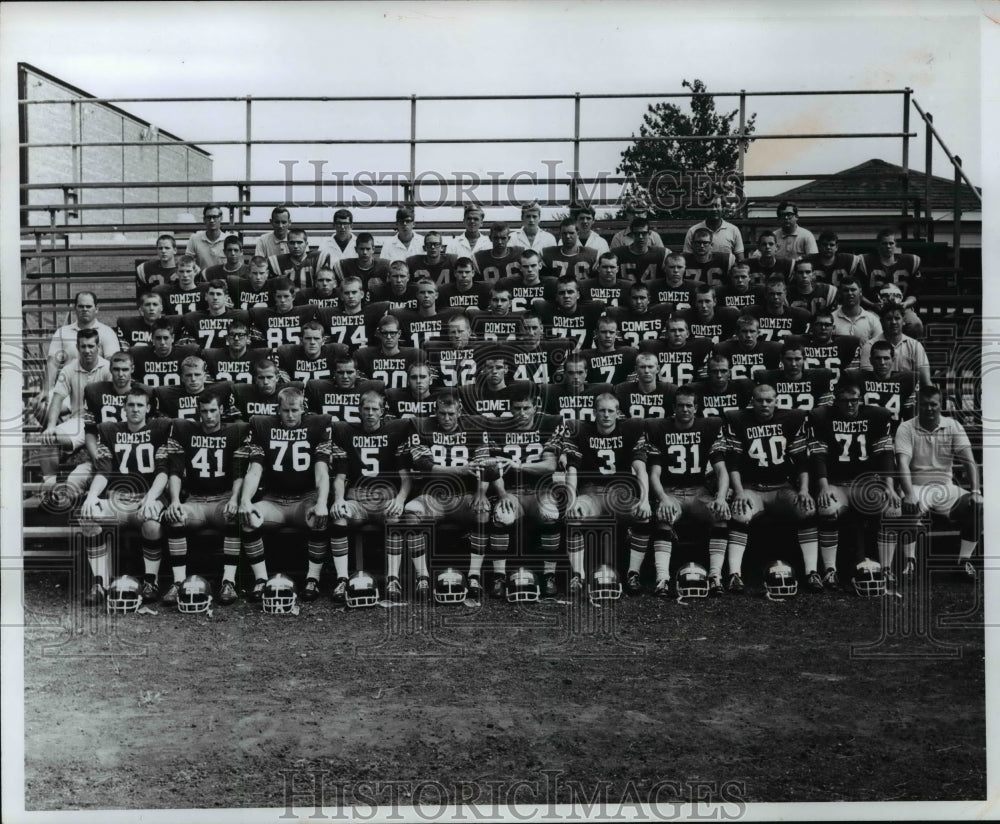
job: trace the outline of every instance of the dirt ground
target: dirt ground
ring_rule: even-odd
[[[26,585],[25,689],[26,809],[274,807],[308,817],[319,785],[324,803],[371,804],[396,791],[405,805],[421,781],[434,781],[437,795],[424,802],[470,800],[472,789],[527,781],[535,803],[580,801],[598,790],[612,800],[701,787],[705,797],[740,802],[927,800],[981,799],[986,795],[984,649],[981,586],[937,575],[930,590],[900,599],[863,600],[847,593],[799,596],[779,604],[753,595],[683,603],[642,596],[602,609],[551,602],[519,606],[488,600],[476,609],[467,605],[344,610],[323,599],[293,616],[271,616],[244,602],[201,617],[161,609],[157,615],[102,616],[70,606],[67,575],[29,572]]]

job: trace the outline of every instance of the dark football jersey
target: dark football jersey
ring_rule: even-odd
[[[693,307],[678,311],[677,316],[685,319],[688,323],[691,337],[706,339],[716,344],[731,339],[737,332],[737,320],[741,311],[731,308],[716,306],[713,316],[708,319],[703,319]]]
[[[168,474],[183,478],[182,488],[188,495],[205,496],[216,496],[231,492],[235,478],[242,476],[242,467],[237,466],[236,453],[245,441],[249,426],[244,422],[224,424],[215,432],[205,433],[197,421],[174,420],[166,448]]]
[[[331,431],[331,467],[333,475],[344,474],[347,482],[347,488],[359,485],[366,479],[379,479],[396,483],[399,470],[409,470],[411,438],[414,432],[413,423],[408,420],[384,420],[378,430],[368,433],[360,423],[334,422]]]
[[[834,335],[830,343],[815,343],[806,335],[795,339],[802,343],[806,369],[818,368],[827,369],[833,373],[833,382],[839,380],[841,373],[852,365],[857,357],[860,347],[860,340],[854,336],[846,335]]]
[[[810,428],[809,453],[811,468],[815,477],[825,477],[833,484],[848,484],[861,476],[875,471],[885,475],[892,473],[894,465],[890,415],[886,410],[872,406],[861,406],[855,419],[844,417],[837,409],[830,407],[814,410],[809,417]]]
[[[385,393],[384,384],[380,381],[358,380],[352,388],[340,388],[331,380],[320,379],[308,382],[305,387],[305,397],[308,410],[312,413],[330,416],[333,421],[344,421],[354,423],[361,423],[359,408],[362,394],[370,390]]]
[[[230,278],[235,279],[245,279],[249,272],[249,267],[247,263],[243,262],[235,269],[230,270],[226,268],[226,264],[219,264],[208,267],[204,270],[204,276],[207,283],[216,279],[222,279],[228,282]],[[235,307],[238,308],[246,308],[244,307]]]
[[[782,369],[757,372],[756,379],[759,384],[767,384],[773,387],[776,393],[776,405],[782,409],[798,409],[808,411],[818,407],[829,405],[834,401],[831,390],[833,373],[829,370],[821,369],[808,369],[804,371],[801,379],[793,380],[787,377]]]
[[[671,347],[665,340],[645,341],[639,345],[639,352],[650,352],[656,355],[659,365],[659,381],[679,386],[693,382],[704,374],[707,357],[712,353],[712,342],[703,338],[689,338],[682,348]]]
[[[689,309],[692,305],[694,289],[698,286],[697,282],[685,279],[678,285],[670,285],[663,278],[649,283],[650,304],[667,306],[672,311],[680,311]]]
[[[200,349],[221,347],[225,345],[227,330],[234,321],[239,321],[250,327],[250,317],[248,313],[240,309],[229,309],[219,315],[212,315],[206,312],[192,312],[186,314],[180,324],[178,332],[178,339],[184,343],[189,343],[195,345]]]
[[[170,283],[176,277],[176,264],[169,267],[163,266],[158,258],[138,264],[136,271],[136,294]]]
[[[340,344],[326,344],[321,347],[319,355],[312,359],[307,358],[301,344],[290,344],[278,348],[277,357],[280,368],[288,375],[291,380],[305,382],[317,379],[332,377],[335,359],[349,354],[348,348]]]
[[[503,278],[498,281],[495,288],[503,288],[508,290],[511,296],[511,310],[515,312],[522,312],[532,308],[535,300],[544,300],[549,301],[554,298],[556,282],[553,278],[542,278],[539,283],[531,285],[524,284],[522,277]]]
[[[588,421],[567,422],[560,441],[568,466],[575,467],[578,473],[578,488],[587,483],[606,484],[617,476],[631,476],[632,463],[637,460],[645,463],[647,459],[647,444],[643,422],[636,419],[618,420],[611,433],[602,433],[598,430],[596,422]]]
[[[755,347],[748,351],[742,348],[738,340],[732,339],[721,342],[714,347],[714,351],[727,356],[730,362],[732,378],[749,378],[754,379],[758,372],[768,369],[775,369],[780,366],[781,350],[781,344],[774,342],[769,342],[758,338]]]
[[[480,340],[493,342],[502,341],[516,341],[522,338],[524,331],[523,322],[520,314],[497,315],[487,312],[476,315],[473,319],[472,330],[473,336]]]
[[[278,416],[256,416],[250,419],[248,435],[237,457],[262,465],[263,489],[269,494],[293,496],[308,493],[316,488],[314,465],[319,462],[329,463],[331,452],[331,421],[328,416],[310,414],[303,417],[298,427],[285,427]]]
[[[650,466],[658,465],[661,469],[661,483],[665,490],[701,487],[705,485],[705,472],[715,463],[724,460],[723,442],[718,438],[723,424],[720,417],[695,418],[690,428],[681,429],[674,418],[646,422],[646,431],[648,459]]]
[[[167,418],[191,420],[197,418],[197,397],[203,393],[189,394],[183,386],[162,386],[154,390],[154,408],[159,415]],[[205,387],[202,392],[209,391],[219,398],[223,413],[223,419],[233,420],[238,414],[234,404],[232,385],[227,381],[221,381]]]
[[[475,253],[474,258],[478,274],[477,278],[489,284],[501,279],[516,277],[521,274],[520,259],[523,249],[518,246],[508,246],[504,255],[498,258],[494,256],[492,249],[484,250]]]
[[[424,316],[414,311],[401,310],[393,313],[399,320],[401,328],[401,345],[411,346],[420,349],[425,348],[429,342],[444,337],[447,332],[447,321],[455,315],[463,312],[459,309],[446,309],[441,310],[430,316]]]
[[[842,278],[855,274],[858,259],[854,254],[846,252],[836,252],[831,263],[824,263],[820,258],[820,253],[807,255],[803,260],[811,263],[818,280],[822,280],[834,286],[838,286]]]
[[[410,458],[415,470],[415,491],[420,492],[429,481],[431,473],[419,469],[430,461],[437,467],[460,467],[468,465],[472,459],[485,451],[488,455],[489,447],[488,434],[484,440],[487,424],[484,420],[465,415],[461,417],[454,432],[444,432],[435,417],[414,420],[415,432],[411,439]],[[471,476],[448,479],[449,486],[454,486],[456,493],[472,493],[475,488],[475,479]]]
[[[851,369],[846,373],[858,382],[862,389],[862,404],[881,407],[890,413],[892,421],[892,434],[894,435],[900,423],[913,417],[915,405],[915,384],[913,372],[894,372],[886,379],[878,378],[872,370]]]
[[[175,345],[172,349],[171,354],[164,358],[160,358],[156,356],[151,346],[141,345],[130,351],[133,357],[133,375],[135,380],[153,388],[164,386],[179,386],[181,382],[180,377],[181,364],[187,357],[198,354],[197,348],[193,346]]]
[[[613,393],[614,387],[610,384],[589,385],[578,391],[562,384],[558,384],[546,394],[544,410],[549,414],[559,415],[564,420],[592,421],[595,419],[593,407],[595,397],[600,394],[607,393]]]
[[[341,304],[341,298],[336,294],[320,295],[316,288],[308,288],[297,292],[293,300],[293,304],[297,306],[311,306],[316,309],[323,308],[338,309]]]
[[[474,383],[477,375],[477,354],[487,343],[470,341],[466,347],[456,347],[445,339],[431,340],[426,349],[428,359],[433,369],[435,383],[445,387],[455,387]]]
[[[513,416],[512,405],[514,396],[527,385],[535,388],[536,384],[527,384],[523,382],[516,384],[509,384],[499,390],[490,390],[482,379],[473,384],[464,386],[460,389],[464,411],[488,418],[509,418]]]
[[[268,266],[273,278],[285,278],[292,282],[298,290],[314,286],[315,275],[318,269],[318,253],[314,251],[307,253],[303,259],[299,261],[292,258],[290,254],[271,255],[268,259]]]
[[[686,265],[685,277],[698,283],[717,284],[723,284],[727,282],[729,270],[734,259],[732,253],[711,252],[708,261],[700,261],[695,253],[683,253]]]
[[[574,312],[569,313],[555,304],[547,302],[538,306],[536,311],[541,318],[547,335],[552,338],[566,338],[572,340],[576,350],[592,347],[598,319],[604,311],[603,304],[597,303],[586,305],[579,304]]]
[[[402,293],[397,293],[392,290],[391,285],[387,283],[380,286],[373,286],[370,291],[372,305],[384,305],[383,315],[385,311],[405,310],[416,311],[418,305],[416,294],[416,283],[410,282]]]
[[[520,426],[511,419],[503,419],[492,422],[488,430],[492,456],[505,457],[520,463],[538,462],[556,435],[563,423],[563,419],[557,415],[537,414],[527,426]],[[507,491],[521,490],[533,486],[532,476],[512,468],[504,476],[504,486]]]
[[[389,272],[389,263],[380,259],[376,259],[371,267],[363,269],[358,258],[344,258],[334,263],[333,268],[339,285],[345,277],[359,276],[367,292],[370,288],[369,284],[371,280],[383,283],[387,280]]]
[[[892,263],[884,263],[876,252],[860,256],[859,264],[859,274],[865,287],[864,291],[869,300],[877,301],[878,293],[882,286],[888,283],[896,284],[900,289],[904,297],[916,295],[921,277],[919,256],[908,254],[899,254]]]
[[[112,381],[102,381],[85,385],[84,390],[84,409],[83,418],[86,433],[95,432],[98,424],[109,422],[120,422],[125,420],[125,402],[131,387],[138,387],[142,385],[135,381],[122,393],[117,392]]]
[[[512,381],[527,381],[541,385],[550,385],[573,347],[572,341],[565,339],[541,341],[536,349],[522,343],[514,343],[509,350],[513,366]]]
[[[208,374],[216,381],[228,381],[235,384],[247,384],[253,382],[254,370],[254,364],[269,354],[267,350],[262,348],[254,349],[249,348],[240,356],[233,355],[226,346],[213,349],[206,349],[202,354],[202,358],[206,361]]]
[[[468,291],[460,291],[456,283],[447,284],[440,289],[437,305],[441,307],[464,309],[474,308],[484,311],[489,307],[490,288],[488,284],[480,282],[474,282]]]
[[[258,306],[270,306],[270,283],[266,282],[260,289],[255,288],[249,279],[242,277],[227,277],[229,296],[234,308],[246,311]]]
[[[286,386],[291,385],[302,389],[302,383],[289,383],[281,380],[277,385],[274,394],[266,395],[254,384],[237,384],[234,388],[234,403],[240,417],[246,422],[255,415],[277,415],[279,403],[277,393]]]
[[[408,257],[406,261],[410,273],[411,281],[415,283],[420,280],[426,278],[431,280],[439,286],[453,282],[453,273],[457,256],[448,254],[442,254],[439,260],[434,263],[429,262],[425,254]]]
[[[780,341],[791,336],[798,336],[803,334],[807,331],[810,321],[810,314],[802,309],[786,306],[782,315],[778,316],[771,313],[762,304],[748,308],[747,313],[757,318],[759,323],[759,339],[767,341]]]
[[[737,292],[729,285],[718,290],[717,297],[717,305],[739,311],[741,314],[751,307],[762,304],[764,300],[762,287],[751,287],[747,292]]]
[[[580,354],[587,359],[588,367],[586,383],[605,383],[618,384],[630,379],[635,373],[635,358],[637,353],[635,349],[627,347],[617,347],[611,352],[607,352],[596,349],[581,350]]]
[[[151,343],[153,327],[147,324],[141,316],[126,316],[117,318],[116,330],[121,348],[128,351],[134,346],[147,344]]]
[[[269,307],[257,307],[250,310],[254,335],[257,340],[262,341],[269,349],[276,349],[280,346],[299,342],[302,324],[315,318],[317,310],[309,306],[293,306],[288,312],[279,314],[276,310]]]
[[[724,389],[714,388],[707,379],[695,382],[691,385],[699,394],[700,413],[702,417],[721,416],[726,411],[746,408],[750,404],[755,383],[748,378],[730,379]]]
[[[183,291],[175,284],[167,284],[154,288],[154,292],[161,296],[165,315],[175,314],[182,315],[188,312],[198,311],[205,308],[203,301],[206,285],[195,286],[192,290]]]
[[[322,324],[331,342],[346,345],[352,352],[369,344],[369,318],[364,311],[354,314],[349,314],[340,309],[317,307],[315,311],[316,319]]]
[[[640,314],[628,309],[611,309],[606,313],[617,320],[619,336],[626,346],[637,349],[643,341],[651,341],[658,340],[665,330],[670,314],[669,306],[658,304],[650,307],[646,312]]]
[[[803,310],[811,317],[820,311],[829,311],[837,306],[837,289],[833,285],[816,282],[812,291],[808,294],[801,292],[794,282],[787,287],[787,302],[789,306]]]
[[[755,486],[779,486],[790,481],[795,473],[805,468],[808,429],[806,413],[799,410],[776,409],[769,422],[759,422],[751,409],[724,413],[723,444],[728,470],[740,472],[743,486],[747,488]]]
[[[749,257],[745,262],[749,267],[751,282],[754,286],[763,286],[769,277],[776,274],[781,276],[787,282],[790,278],[793,260],[782,257],[775,257],[771,262],[764,262],[761,257]]]
[[[604,285],[596,278],[588,278],[580,283],[580,304],[589,304],[599,301],[609,308],[627,307],[629,290],[632,285],[631,281],[618,279],[612,285]]]
[[[542,250],[542,276],[557,278],[567,274],[573,274],[577,281],[582,281],[590,277],[592,271],[597,261],[597,250],[582,246],[575,252],[571,254],[564,253],[560,246],[546,248]]]
[[[389,389],[386,393],[388,414],[393,417],[402,419],[425,418],[433,416],[436,411],[436,404],[437,392],[433,391],[425,398],[417,398],[408,387],[400,389]]]
[[[418,349],[401,347],[396,354],[388,355],[384,353],[380,347],[370,346],[359,349],[355,354],[356,363],[359,371],[368,379],[381,381],[389,389],[402,388],[407,385],[407,371],[410,365],[424,356]]]
[[[614,251],[618,261],[619,269],[619,276],[623,279],[647,283],[655,281],[662,277],[662,268],[668,251],[662,247],[650,247],[644,252],[635,252],[629,247],[618,247]]]
[[[621,412],[627,417],[640,418],[665,418],[672,414],[676,389],[674,385],[668,383],[658,382],[650,392],[643,391],[635,380],[620,383],[614,387],[614,394],[619,400]]]
[[[104,476],[109,481],[102,497],[110,497],[116,492],[144,494],[148,491],[156,475],[166,470],[164,449],[171,425],[171,421],[152,419],[136,432],[130,431],[128,424],[123,422],[109,422],[98,424],[96,432],[98,442],[94,467],[95,474]]]

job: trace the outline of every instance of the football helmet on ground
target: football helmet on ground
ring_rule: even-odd
[[[781,598],[795,596],[798,590],[798,583],[793,568],[783,561],[776,561],[767,568],[764,577],[764,583],[767,594],[772,598]]]
[[[294,582],[286,575],[282,573],[277,573],[267,580],[264,587],[262,601],[263,612],[270,614],[284,614],[293,612],[297,599],[297,594]]]
[[[437,575],[434,584],[434,599],[436,603],[447,604],[465,602],[467,591],[464,575],[454,568],[448,568]]]
[[[857,564],[852,582],[857,596],[871,598],[885,596],[886,586],[885,578],[881,564],[869,558],[866,558]]]
[[[534,572],[524,567],[520,567],[509,576],[506,594],[509,603],[522,602],[538,602],[540,595],[540,588]]]
[[[210,609],[212,601],[212,588],[208,581],[200,575],[189,575],[180,585],[178,590],[177,603],[178,610],[183,613],[201,613],[206,612]]]
[[[142,602],[141,586],[137,578],[129,575],[123,575],[113,578],[106,590],[106,608],[109,613],[125,613],[137,611]]]
[[[693,562],[689,562],[676,573],[676,589],[678,597],[689,598],[706,598],[709,593],[709,583],[707,571],[704,567]]]
[[[602,601],[619,600],[622,596],[622,585],[615,570],[607,564],[603,564],[595,570],[591,578],[588,592],[591,603],[597,603]]]
[[[374,578],[360,569],[348,578],[346,594],[346,603],[349,608],[369,607],[377,605],[379,601],[379,591]]]

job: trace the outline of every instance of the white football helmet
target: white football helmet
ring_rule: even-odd
[[[372,576],[362,570],[358,570],[348,580],[346,596],[346,603],[348,607],[353,608],[377,606],[379,600],[379,591],[375,581]]]
[[[622,586],[617,572],[607,564],[603,564],[595,570],[591,578],[588,594],[591,603],[620,599],[622,595]]]
[[[204,613],[210,609],[213,599],[211,586],[207,580],[199,575],[189,575],[181,584],[178,590],[177,601],[178,610],[183,613]]]
[[[869,558],[865,558],[856,566],[853,584],[856,594],[861,597],[871,598],[884,596],[886,591],[885,578],[881,564]]]
[[[764,577],[764,585],[769,596],[773,598],[791,597],[797,594],[798,588],[798,582],[793,568],[783,561],[776,561],[767,568]]]
[[[707,570],[703,566],[690,561],[676,573],[676,589],[678,597],[691,598],[704,598],[708,596],[709,587]]]
[[[263,612],[270,614],[284,614],[291,613],[297,601],[297,594],[294,582],[286,575],[282,573],[277,573],[267,580],[263,591],[262,606]]]
[[[540,589],[535,573],[527,568],[521,567],[509,576],[506,596],[509,603],[520,602],[538,602],[540,595]]]
[[[108,613],[122,614],[137,611],[142,602],[140,584],[137,578],[129,575],[121,575],[112,580],[106,590],[106,607]]]
[[[885,283],[879,290],[879,297],[882,304],[892,303],[897,305],[901,305],[904,299],[902,291],[899,286],[894,283]]]
[[[454,568],[448,568],[437,575],[434,586],[434,602],[443,604],[462,603],[466,600],[467,588],[464,575]]]

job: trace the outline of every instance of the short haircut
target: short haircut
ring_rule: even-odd
[[[383,392],[376,388],[370,388],[359,395],[359,408],[368,400],[377,400],[380,404],[383,411],[387,408],[387,401],[386,396]]]
[[[308,235],[306,230],[302,228],[294,227],[289,229],[288,234],[290,239],[293,235],[300,236],[304,239],[308,239]]]
[[[750,314],[741,314],[737,320],[737,327],[743,329],[752,326],[759,328],[759,322],[758,318]]]
[[[575,218],[583,215],[588,215],[592,218],[596,218],[596,213],[593,207],[586,204],[581,204],[571,209],[571,212]]]
[[[837,396],[844,392],[856,390],[860,392],[862,388],[859,382],[852,376],[844,374],[837,381],[833,388],[833,395]]]
[[[471,322],[468,316],[463,313],[457,313],[448,318],[446,324],[450,326],[457,321],[461,322],[465,326],[471,330]]]
[[[878,314],[879,314],[880,319],[884,320],[889,313],[898,313],[901,315],[905,316],[905,310],[902,305],[892,302],[888,302],[880,307]]]
[[[818,235],[817,240],[819,244],[821,244],[832,241],[835,242],[839,242],[839,237],[837,233],[831,230],[824,230]]]
[[[442,240],[442,236],[440,232],[435,230],[426,233],[424,237],[425,244],[432,238],[437,238],[438,240]]]
[[[142,397],[149,405],[151,402],[151,393],[148,388],[141,384],[134,384],[129,390],[126,396],[126,400],[131,397]]]
[[[449,389],[446,389],[439,394],[436,399],[436,407],[440,408],[444,406],[454,406],[461,407],[461,401],[457,393]]]
[[[581,352],[574,350],[567,354],[564,363],[564,368],[573,365],[578,365],[582,364],[585,368],[588,368],[588,362],[586,357]]]
[[[390,273],[404,271],[405,271],[408,276],[410,273],[408,265],[404,260],[395,260],[390,263],[389,268]]]
[[[541,213],[541,206],[537,200],[532,200],[522,204],[521,209],[522,215],[529,211],[536,211]]]
[[[341,292],[349,284],[356,284],[364,288],[364,282],[360,276],[351,274],[353,275],[345,275],[340,285]]]
[[[211,289],[220,290],[224,292],[228,292],[228,286],[225,280],[220,278],[215,278],[206,284],[206,292]]]
[[[466,256],[458,257],[455,263],[455,268],[471,268],[475,269],[475,265],[472,259]]]
[[[729,356],[724,353],[715,351],[707,359],[706,364],[710,365],[713,363],[725,363],[727,369],[731,367]]]
[[[694,295],[701,295],[711,293],[715,298],[716,294],[715,288],[712,284],[706,283],[698,283],[694,290]]]
[[[783,355],[789,351],[798,351],[804,354],[804,344],[799,340],[789,337],[784,340],[782,344],[781,353]]]
[[[538,258],[540,257],[537,251],[533,249],[524,249],[519,256],[521,260],[527,259]]]
[[[395,221],[398,223],[410,219],[410,220],[414,219],[414,214],[413,210],[407,207],[401,207],[397,209],[395,216]]]
[[[485,215],[483,208],[479,204],[475,203],[470,203],[465,206],[463,210],[463,217],[470,214],[477,213],[481,216]]]
[[[896,231],[890,228],[885,228],[878,232],[876,236],[876,240],[877,242],[889,237],[895,239],[896,235]]]
[[[197,395],[196,400],[196,406],[199,408],[213,403],[217,403],[221,406],[222,402],[220,398],[219,393],[211,388],[207,388]]]
[[[278,391],[277,396],[279,406],[283,401],[300,400],[304,400],[304,391],[297,386],[289,385]]]
[[[733,266],[730,272],[730,276],[737,270],[745,271],[749,275],[750,271],[750,267],[748,263],[744,262],[736,262]]]
[[[513,404],[518,402],[529,401],[534,405],[538,403],[539,397],[539,393],[535,384],[531,382],[523,381],[512,384],[509,395],[510,402]]]
[[[117,362],[127,361],[130,365],[134,363],[133,356],[128,351],[121,350],[113,354],[109,360],[111,366]]]
[[[181,372],[187,368],[197,368],[206,369],[206,363],[203,358],[197,355],[190,355],[181,362],[180,367]]]
[[[877,350],[888,352],[892,356],[895,352],[894,346],[888,341],[884,339],[873,341],[869,351],[869,355]]]
[[[263,256],[256,255],[251,257],[250,262],[250,267],[268,267],[268,263],[267,258]]]
[[[203,208],[203,218],[207,215],[208,211],[218,209],[221,213],[223,210],[221,205],[214,203],[207,203]]]
[[[275,359],[268,355],[260,358],[253,363],[253,370],[255,374],[264,369],[273,368],[276,373],[280,372],[280,368]]]
[[[765,288],[774,288],[780,286],[783,290],[787,290],[787,284],[783,276],[779,274],[772,274],[765,280]]]
[[[793,273],[797,272],[800,266],[805,265],[809,265],[812,269],[813,265],[812,262],[805,258],[796,259],[792,266],[792,271]]]
[[[367,232],[359,232],[356,238],[356,246],[368,244],[374,245],[374,237],[371,233]]]
[[[230,246],[235,245],[242,251],[243,246],[241,238],[237,235],[229,235],[224,239],[223,248]]]
[[[280,277],[272,280],[270,286],[270,291],[272,294],[282,291],[296,292],[296,288],[292,281],[284,277]]]
[[[821,318],[825,318],[833,321],[833,316],[832,311],[828,308],[818,308],[814,313],[810,321],[814,323]]]
[[[781,213],[787,209],[791,209],[798,216],[798,211],[797,206],[793,203],[789,201],[781,201],[776,209],[776,213],[781,217]]]
[[[567,228],[571,228],[576,229],[576,221],[572,218],[565,218],[560,221],[559,228],[561,230]]]
[[[94,328],[84,328],[78,330],[76,337],[78,343],[84,340],[91,340],[91,339],[99,341],[99,337],[100,337],[98,329]]]
[[[197,269],[198,267],[197,261],[195,257],[189,254],[185,254],[176,259],[176,266],[179,270],[183,266],[191,266]]]
[[[922,385],[917,392],[918,400],[929,399],[935,397],[941,398],[943,395],[941,388],[933,384],[928,385]]]
[[[249,331],[249,324],[245,321],[236,317],[229,325],[227,331],[227,337],[232,334],[233,331],[237,329],[241,329],[245,331]]]
[[[285,214],[290,218],[290,212],[287,206],[283,205],[280,205],[273,208],[271,214],[271,218],[272,220],[276,217],[281,214]]]
[[[685,384],[677,387],[674,394],[675,402],[678,397],[683,396],[692,398],[697,406],[699,398],[699,392],[690,384]]]
[[[138,294],[137,299],[137,305],[140,306],[148,299],[152,298],[158,301],[162,304],[162,298],[160,294],[152,291],[143,291]]]
[[[491,235],[498,234],[504,231],[509,231],[509,228],[506,222],[502,221],[494,221],[489,228],[489,234]]]
[[[429,277],[421,277],[416,283],[417,288],[424,286],[430,286],[437,292],[439,291],[438,287],[435,281]]]
[[[84,290],[77,293],[74,297],[74,305],[78,302],[80,297],[85,295],[90,297],[93,301],[96,307],[98,303],[98,299],[96,293],[92,291]]]
[[[617,318],[611,315],[603,314],[597,319],[596,325],[598,329],[603,326],[608,326],[614,324],[616,331],[619,325]]]
[[[395,324],[397,328],[401,328],[401,324],[399,318],[388,312],[380,318],[377,324],[377,329],[380,333],[387,326],[391,324]]]
[[[172,318],[166,317],[162,317],[153,322],[153,332],[165,330],[170,332],[172,336],[176,335],[174,324]]]
[[[353,224],[353,214],[347,209],[342,208],[335,211],[332,219],[334,222],[346,220],[352,224]]]
[[[176,249],[176,241],[175,237],[171,234],[162,234],[157,237],[156,245],[163,241],[169,241]]]
[[[759,233],[757,237],[757,244],[761,243],[764,239],[769,237],[777,241],[776,235],[773,231],[769,230],[764,230]]]
[[[576,277],[571,273],[567,273],[562,275],[557,278],[557,285],[563,285],[571,284],[578,288],[578,282]]]
[[[861,287],[860,281],[856,278],[852,276],[844,276],[840,281],[838,285],[838,289],[842,289],[846,286],[854,286]]]
[[[618,257],[616,253],[612,251],[602,253],[599,257],[598,262],[598,267],[604,260],[613,260],[617,267],[618,261]]]
[[[323,325],[320,321],[313,319],[301,324],[300,329],[300,333],[304,334],[306,330],[318,331],[322,334],[325,334],[325,329]]]
[[[647,217],[637,216],[630,221],[629,228],[629,232],[634,232],[640,229],[649,229],[649,221]]]
[[[672,261],[684,263],[686,264],[686,259],[683,253],[679,252],[672,252],[666,256],[665,261]]]
[[[644,281],[634,281],[629,288],[629,295],[632,296],[640,292],[644,292],[649,293],[649,287]]]
[[[692,239],[695,240],[699,238],[712,238],[712,232],[708,229],[703,227],[696,230],[695,231],[692,236]]]

